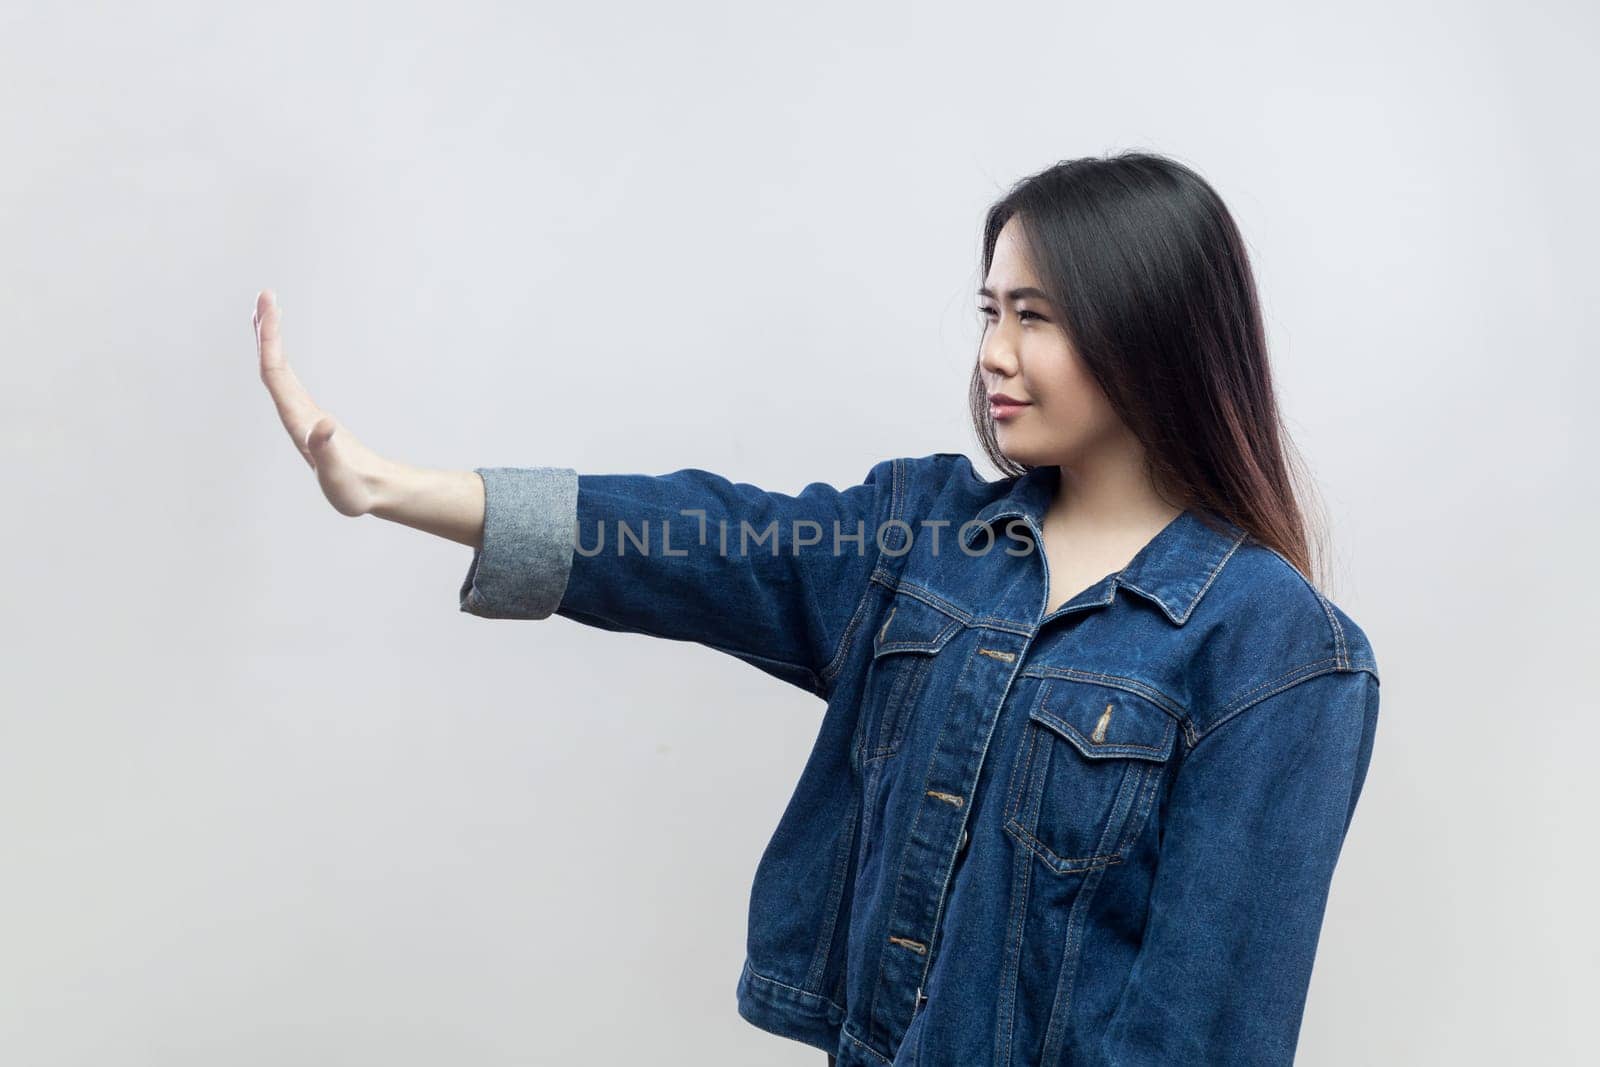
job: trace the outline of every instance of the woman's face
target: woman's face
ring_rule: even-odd
[[[981,377],[989,395],[998,445],[1007,458],[1024,464],[1076,466],[1100,448],[1127,432],[1065,333],[1059,313],[1044,297],[1030,261],[1019,221],[1014,215],[1004,226],[998,238],[989,272],[979,296],[979,309],[986,322],[980,350]],[[993,399],[1002,395],[1024,403],[1016,407],[997,406]]]

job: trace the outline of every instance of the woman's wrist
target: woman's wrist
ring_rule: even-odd
[[[369,514],[464,544],[475,549],[481,547],[485,502],[483,481],[475,471],[430,469],[384,459],[363,475],[371,494],[372,503]]]

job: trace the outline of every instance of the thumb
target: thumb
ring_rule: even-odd
[[[307,451],[313,454],[321,452],[336,433],[338,426],[337,420],[332,415],[324,415],[313,426],[307,435],[306,444]]]

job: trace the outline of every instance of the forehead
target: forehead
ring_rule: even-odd
[[[1048,297],[1041,289],[1025,260],[1009,259],[1003,262],[997,249],[988,277],[978,291],[981,298],[1015,301],[1030,299],[1048,302]]]
[[[988,286],[993,289],[995,280],[1007,284],[1032,283],[1036,281],[1026,240],[1017,219],[1014,215],[1004,226],[997,238],[988,275]]]

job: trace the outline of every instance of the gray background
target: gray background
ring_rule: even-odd
[[[756,1031],[734,1012],[750,879],[817,732],[821,702],[713,651],[571,624],[481,621],[456,611],[467,548],[326,507],[258,382],[249,313],[259,287],[279,290],[288,355],[315,398],[378,452],[428,467],[559,464],[600,472],[701,466],[788,492],[815,478],[848,485],[884,456],[976,450],[965,420],[981,210],[1013,180],[1066,157],[1148,147],[1198,167],[1235,211],[1255,258],[1284,406],[1334,519],[1335,597],[1373,638],[1385,679],[1378,749],[1333,890],[1302,1035],[1301,1064],[1563,1062],[1594,1055],[1580,1031],[1597,991],[1594,835],[1594,491],[1595,281],[1594,11],[1580,4],[1505,5],[942,5],[45,4],[0,6],[0,321],[4,330],[4,710],[0,717],[0,1062],[19,1065],[759,1063],[821,1066],[823,1053]]]

